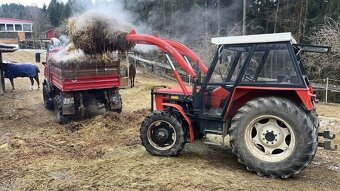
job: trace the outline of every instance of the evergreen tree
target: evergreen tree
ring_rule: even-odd
[[[61,16],[61,21],[62,21],[69,18],[71,15],[71,10],[70,3],[69,1],[63,6]]]
[[[62,11],[59,1],[58,3],[57,0],[51,0],[50,4],[49,5],[47,10],[52,26],[56,27],[59,26],[60,22],[61,14],[60,14]]]
[[[45,13],[47,11],[47,7],[45,3],[43,5],[42,11]]]

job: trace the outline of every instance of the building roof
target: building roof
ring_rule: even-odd
[[[211,41],[212,43],[217,45],[230,44],[239,44],[258,43],[277,42],[285,42],[289,41],[295,44],[297,43],[293,36],[292,36],[291,32],[287,32],[285,33],[280,33],[266,34],[252,35],[236,36],[222,37],[212,38]]]
[[[50,29],[43,32],[44,33],[46,33],[52,31],[56,31],[56,29],[54,28],[52,29]]]
[[[0,23],[33,23],[33,21],[29,20],[20,19],[10,18],[0,18]]]
[[[0,43],[0,53],[3,52],[13,52],[17,50],[15,46],[8,45],[6,44]]]

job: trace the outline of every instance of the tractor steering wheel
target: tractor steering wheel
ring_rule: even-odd
[[[244,74],[243,81],[245,81],[245,80],[253,82],[254,80],[254,76],[249,74]]]
[[[280,81],[279,83],[286,83],[284,82],[289,83],[290,83],[290,79],[291,79],[290,75],[287,74],[285,75],[284,76]]]

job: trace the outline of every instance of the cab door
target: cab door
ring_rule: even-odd
[[[252,48],[252,45],[230,45],[228,46],[224,45],[218,57],[218,61],[212,64],[205,79],[204,85],[202,85],[201,91],[202,99],[201,112],[201,117],[205,118],[209,118],[222,119],[225,112],[231,95],[240,74]]]

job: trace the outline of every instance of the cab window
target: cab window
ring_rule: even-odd
[[[296,71],[286,43],[274,43],[270,44],[263,44],[257,45],[254,53],[248,65],[242,78],[242,83],[251,83],[274,84],[301,84]]]

